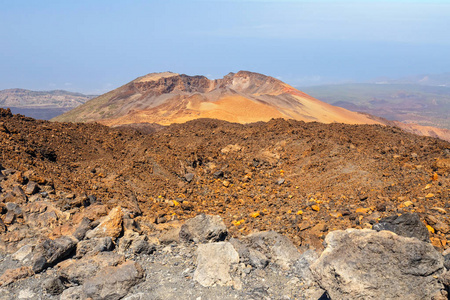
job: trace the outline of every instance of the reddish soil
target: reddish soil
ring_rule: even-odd
[[[137,220],[141,227],[150,230],[154,224],[189,218],[202,212],[221,215],[235,236],[258,230],[274,230],[288,235],[297,244],[319,246],[328,231],[335,229],[370,227],[378,218],[407,211],[417,212],[425,222],[431,216],[449,226],[450,143],[437,139],[409,134],[396,128],[377,125],[322,124],[280,119],[244,125],[208,119],[201,119],[169,126],[151,134],[144,134],[132,129],[116,129],[96,124],[53,123],[31,119],[0,109],[0,166],[23,171],[26,176],[42,185],[53,185],[57,193],[50,197],[56,203],[68,193],[94,195],[110,208],[120,205],[142,214]],[[449,233],[442,229],[432,233],[433,244],[442,248],[448,248]]]

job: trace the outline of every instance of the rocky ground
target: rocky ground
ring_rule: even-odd
[[[309,123],[280,120],[244,125],[204,119],[158,129],[149,135],[132,129],[113,129],[96,124],[49,123],[11,114],[6,110],[0,110],[1,173],[0,177],[1,239],[0,281],[3,299],[121,299],[236,299],[327,299],[370,299],[374,294],[358,294],[362,287],[352,287],[352,281],[365,284],[365,291],[389,290],[387,283],[371,281],[377,277],[377,258],[384,262],[393,256],[391,265],[400,264],[401,274],[390,271],[379,277],[388,276],[401,292],[409,293],[413,285],[422,287],[408,299],[441,299],[446,285],[444,259],[450,238],[449,203],[450,144],[441,140],[408,134],[394,128],[378,126]],[[327,277],[331,265],[327,260],[338,264],[333,266],[334,280]],[[372,229],[387,229],[399,235],[378,232]],[[384,298],[398,299],[399,294],[386,294]],[[355,231],[334,231],[348,228],[359,229]],[[327,234],[327,250],[322,253]],[[409,216],[398,220],[397,215]],[[345,265],[355,266],[350,271]],[[401,277],[402,273],[414,278]]]

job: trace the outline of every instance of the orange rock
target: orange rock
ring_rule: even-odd
[[[403,201],[403,206],[406,207],[408,207],[414,205],[412,201],[405,201],[404,203]]]
[[[320,211],[320,207],[317,205],[313,205],[311,206],[312,210],[317,211],[317,212]]]
[[[426,195],[425,198],[431,198],[435,196],[433,193],[430,193]]]
[[[440,248],[444,246],[443,242],[438,238],[434,237],[432,237],[430,238],[431,244],[435,247]]]
[[[329,214],[331,215],[329,216],[336,218],[342,217],[342,214],[338,212],[334,212]]]
[[[107,207],[104,205],[101,204],[97,205],[92,205],[90,206],[86,209],[81,212],[78,213],[73,216],[72,221],[74,224],[78,224],[85,217],[92,221],[95,220],[99,219],[99,218],[107,215]]]
[[[108,237],[117,238],[122,231],[123,217],[123,212],[121,207],[116,207],[110,211],[110,212],[97,227],[87,234],[88,239],[89,238],[104,237]]]
[[[258,218],[256,217],[260,216],[260,212],[259,211],[257,212],[252,213],[249,215],[253,218]]]
[[[370,208],[357,208],[356,211],[356,213],[361,213],[365,214],[369,212],[370,210]]]
[[[427,228],[430,233],[435,233],[435,229],[431,226],[430,225],[426,225]]]
[[[439,177],[437,173],[434,173],[431,178],[433,181],[437,181]]]
[[[0,276],[0,286],[4,286],[14,282],[20,279],[26,278],[33,275],[34,274],[30,266],[24,266],[16,269],[9,269],[4,272],[2,276]]]
[[[232,225],[238,226],[244,223],[246,221],[243,219],[240,220],[231,222],[234,224]]]

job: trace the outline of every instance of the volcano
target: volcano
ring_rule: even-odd
[[[116,89],[91,100],[73,110],[53,119],[54,121],[75,122],[96,122],[110,126],[140,123],[153,123],[164,125],[179,123],[201,118],[209,118],[244,124],[278,118],[299,120],[308,122],[360,124],[380,124],[379,120],[374,119],[367,115],[354,112],[325,103],[306,94],[275,78],[261,74],[247,71],[240,71],[236,73],[230,73],[221,79],[211,80],[203,76],[191,76],[169,72],[159,73],[152,73],[138,78]]]

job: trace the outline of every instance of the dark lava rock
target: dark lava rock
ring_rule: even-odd
[[[447,270],[450,270],[450,254],[448,254],[444,256],[444,265]]]
[[[83,240],[88,230],[89,231],[92,227],[91,222],[88,218],[84,217],[81,222],[80,222],[76,228],[74,233],[73,234],[74,237],[80,241]]]
[[[213,173],[213,177],[217,179],[220,178],[224,177],[224,172],[220,170],[218,171],[217,171]]]
[[[32,268],[35,273],[38,273],[42,271],[46,268],[55,264],[66,257],[75,249],[76,245],[75,241],[69,237],[65,236],[54,240],[47,239],[38,245],[33,252],[32,264]]]
[[[386,230],[391,231],[401,236],[408,237],[413,237],[425,242],[430,242],[430,237],[429,232],[424,223],[420,219],[418,215],[416,214],[405,213],[400,216],[391,216],[380,220],[379,223],[374,225],[373,229],[377,231]]]

